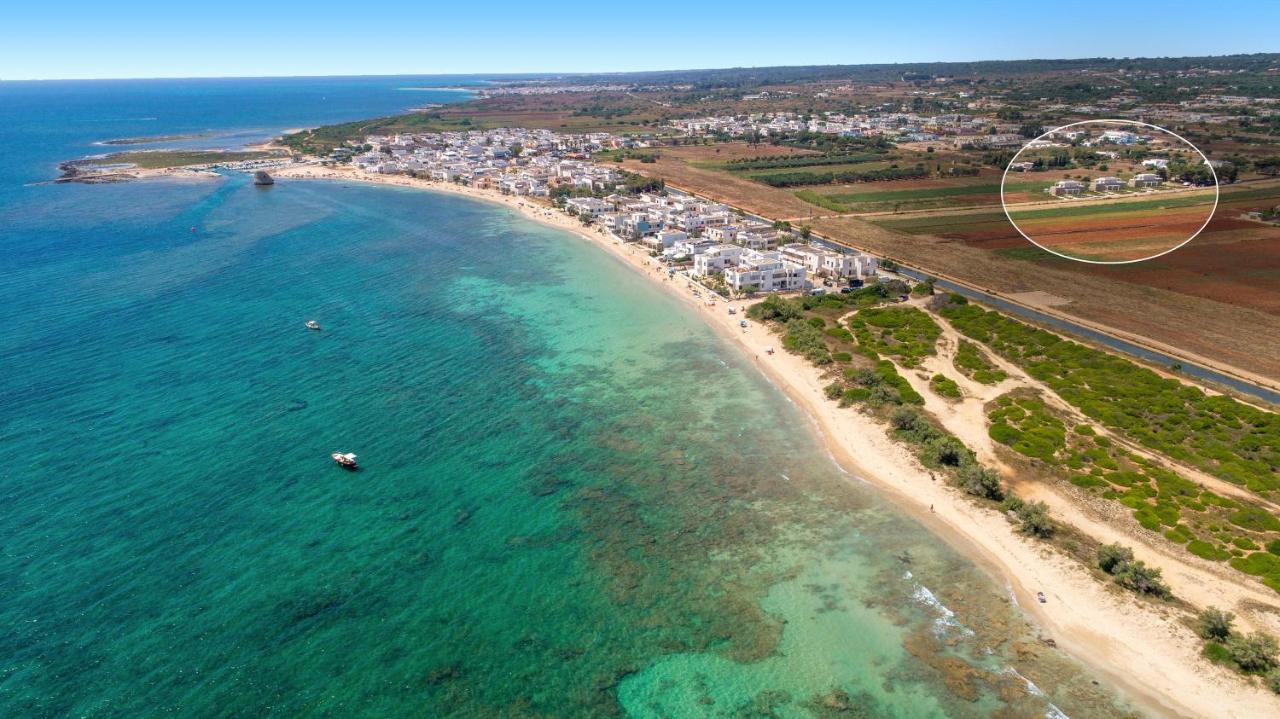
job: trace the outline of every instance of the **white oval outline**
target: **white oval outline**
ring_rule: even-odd
[[[1022,237],[1035,246],[1045,251],[1068,260],[1100,265],[1124,265],[1156,259],[1183,247],[1200,234],[1214,217],[1220,201],[1220,182],[1215,170],[1202,150],[1185,138],[1166,128],[1153,124],[1130,120],[1108,119],[1093,119],[1070,123],[1045,132],[1029,141],[1011,158],[1002,176],[1000,197],[1002,208],[1009,222]],[[1215,197],[1213,208],[1202,225],[1184,241],[1173,247],[1157,254],[1142,258],[1130,260],[1102,261],[1070,256],[1050,249],[1039,244],[1022,230],[1013,219],[1009,212],[1005,199],[1005,185],[1010,168],[1020,155],[1031,143],[1068,128],[1081,125],[1096,123],[1105,123],[1123,125],[1133,125],[1151,128],[1162,131],[1179,139],[1200,154],[1214,179]]]

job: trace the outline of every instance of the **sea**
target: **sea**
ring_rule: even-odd
[[[484,78],[369,77],[0,83],[0,717],[1118,717],[1137,713],[1122,696],[1044,641],[1012,602],[1010,590],[832,461],[805,415],[690,310],[596,246],[483,201],[410,189],[323,181],[284,181],[263,189],[241,174],[102,185],[50,184],[60,161],[126,148],[99,144],[118,138],[183,136],[145,147],[239,147],[293,129],[463,100]],[[333,451],[357,453],[362,469],[346,473],[329,459]]]

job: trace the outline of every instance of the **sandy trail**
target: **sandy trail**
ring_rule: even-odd
[[[453,193],[506,205],[539,222],[564,229],[600,247],[690,304],[723,338],[746,353],[765,376],[809,414],[828,451],[853,475],[880,488],[888,497],[1008,586],[1011,598],[1059,647],[1106,679],[1142,709],[1156,716],[1253,718],[1280,715],[1280,698],[1201,657],[1201,643],[1175,610],[1139,600],[1109,584],[1098,581],[1088,570],[1047,546],[1016,533],[1002,514],[973,504],[957,490],[931,478],[930,473],[873,418],[824,399],[824,374],[801,358],[781,351],[768,355],[766,347],[781,347],[780,339],[763,326],[749,321],[745,331],[737,325],[743,315],[727,315],[727,305],[744,308],[747,303],[718,301],[714,308],[694,296],[681,277],[672,281],[637,247],[623,244],[533,199],[501,195],[494,191],[344,169],[297,165],[272,172],[277,179],[310,178],[365,181]],[[1184,576],[1172,567],[1168,572],[1176,594],[1183,595]],[[1235,594],[1213,600],[1218,606],[1231,607]],[[1049,601],[1041,606],[1034,597],[1041,590]],[[959,372],[945,372],[960,382]]]

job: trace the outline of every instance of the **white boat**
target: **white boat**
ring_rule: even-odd
[[[313,320],[309,320],[305,323],[306,329],[318,331],[321,330],[321,326],[317,321]]]
[[[357,456],[353,453],[346,453],[334,452],[331,456],[334,461],[341,467],[345,469],[352,470],[358,469]]]

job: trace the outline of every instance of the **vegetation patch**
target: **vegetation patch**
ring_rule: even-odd
[[[1055,463],[1066,448],[1066,432],[1064,424],[1050,412],[1042,400],[1025,392],[1016,392],[1004,395],[993,402],[993,406],[987,415],[990,422],[989,434],[995,440],[1026,456],[1036,458],[1048,463]]]
[[[954,356],[953,363],[957,370],[979,383],[987,385],[995,385],[1007,378],[1007,373],[993,365],[979,347],[972,342],[961,340]]]
[[[872,308],[861,310],[849,320],[848,325],[861,346],[879,353],[894,356],[906,367],[917,367],[924,357],[935,353],[936,342],[941,333],[941,329],[928,314],[914,307],[890,307],[886,308]]]
[[[962,334],[987,346],[1019,366],[1092,419],[1135,442],[1225,480],[1261,493],[1271,493],[1280,488],[1280,417],[1225,396],[1211,396],[1117,356],[1085,346],[974,305],[950,303],[938,311]]]
[[[962,395],[959,385],[953,380],[941,374],[935,374],[931,379],[930,384],[930,388],[938,395],[946,398],[959,399]]]

